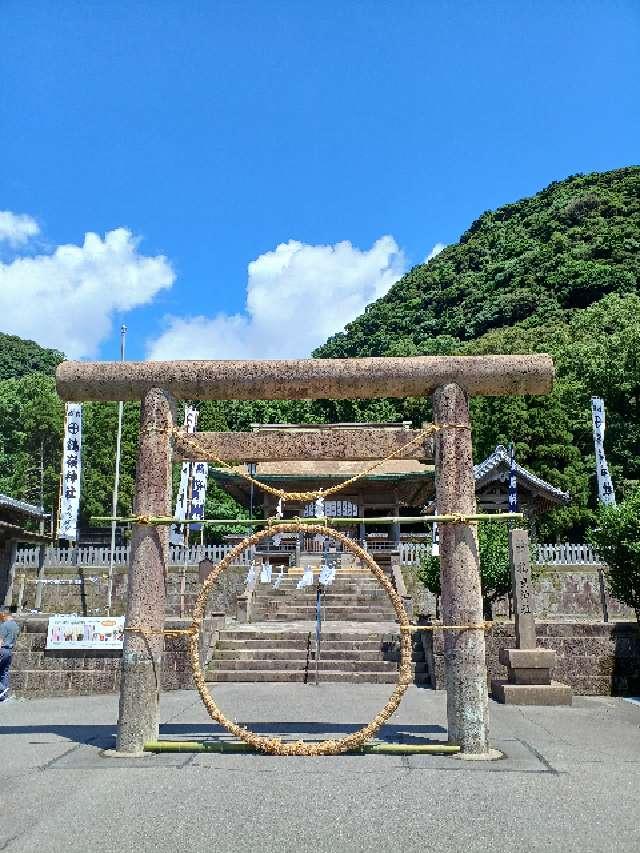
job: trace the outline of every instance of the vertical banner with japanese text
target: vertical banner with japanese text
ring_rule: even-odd
[[[67,403],[65,410],[64,437],[57,537],[71,541],[78,541],[78,519],[80,499],[81,466],[82,428],[82,406],[78,403]]]
[[[605,417],[604,399],[597,397],[591,397],[593,433],[596,462],[596,475],[599,501],[606,505],[616,505],[615,495],[604,451]]]
[[[181,519],[190,518],[204,519],[204,512],[208,475],[208,462],[182,462],[180,483],[176,501],[175,518]],[[196,433],[198,414],[196,409],[190,406],[185,406],[184,426],[188,433]],[[185,526],[181,524],[175,524],[171,526],[170,539],[171,544],[179,546],[183,545],[185,540]],[[191,531],[202,529],[199,523],[188,527]]]
[[[508,485],[508,511],[513,513],[518,512],[518,504],[517,481],[515,466],[515,453],[513,445],[512,443],[510,446],[510,465]]]

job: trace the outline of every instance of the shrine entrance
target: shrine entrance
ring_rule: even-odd
[[[208,458],[225,467],[232,460],[335,458],[336,451],[343,459],[425,458],[425,444],[435,437],[436,503],[440,522],[442,608],[447,686],[448,740],[470,755],[486,755],[488,748],[487,678],[478,555],[471,436],[468,395],[546,393],[552,388],[553,364],[547,355],[515,356],[376,358],[335,360],[102,363],[62,362],[56,374],[58,392],[64,400],[142,400],[141,416],[125,639],[123,654],[117,751],[139,755],[147,742],[158,740],[159,727],[159,672],[164,644],[164,603],[170,517],[171,458]],[[200,433],[196,445],[193,436],[174,426],[174,399],[279,399],[358,398],[415,396],[433,393],[434,425],[424,430],[400,430],[368,435],[363,430],[343,431],[339,440],[332,430],[296,435],[255,436],[249,433]],[[370,736],[396,708],[406,687],[406,651],[402,658],[398,684],[383,712],[353,736],[363,740]],[[197,636],[207,591],[225,566],[223,561],[205,582],[189,634],[195,680],[198,686]],[[393,600],[394,591],[369,555],[355,551],[391,596],[405,646],[410,628],[407,612]],[[262,751],[308,754],[307,745],[255,743]],[[321,755],[352,749],[350,738],[323,743]],[[209,695],[201,693],[213,718],[228,723]],[[360,548],[338,530],[329,533],[352,550]],[[294,496],[307,502],[314,497],[304,492]],[[271,533],[260,531],[247,540],[256,540]],[[320,532],[328,528],[312,524],[308,531]],[[286,531],[287,523],[279,520],[273,525]],[[331,492],[350,485],[349,479]]]

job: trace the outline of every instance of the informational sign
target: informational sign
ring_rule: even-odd
[[[347,500],[342,501],[324,500],[322,507],[322,517],[332,518],[337,517],[358,517],[359,511],[358,505],[351,501]],[[318,517],[317,506],[318,501],[306,504],[303,511],[304,518]]]
[[[70,615],[57,615],[49,617],[46,649],[117,649],[123,649],[124,627],[125,617],[81,617]]]
[[[64,436],[57,537],[62,540],[77,541],[78,535],[77,529],[80,498],[81,469],[82,427],[82,406],[78,403],[67,403],[65,411]]]
[[[606,505],[616,505],[615,494],[604,451],[605,417],[605,410],[603,398],[592,397],[591,402],[593,430],[596,464],[596,475],[599,500]]]
[[[176,500],[175,517],[179,519],[192,518],[204,520],[206,494],[208,477],[208,463],[203,461],[196,462],[182,462],[180,484]],[[190,406],[185,406],[184,427],[188,433],[196,433],[198,414],[197,410]],[[173,524],[170,531],[170,541],[172,545],[182,546],[185,540],[184,533],[184,525]],[[189,526],[192,531],[201,530],[202,524],[194,524]]]

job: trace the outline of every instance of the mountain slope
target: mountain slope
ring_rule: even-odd
[[[584,308],[611,292],[626,293],[637,291],[640,278],[640,167],[630,167],[609,172],[575,176],[552,184],[534,196],[481,215],[462,236],[457,244],[448,247],[428,263],[416,266],[359,317],[314,352],[317,357],[399,354],[404,350],[425,353],[451,351],[458,341],[469,341],[493,329],[524,321],[538,324],[565,309]]]

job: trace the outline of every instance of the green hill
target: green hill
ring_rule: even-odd
[[[550,352],[554,356],[557,377],[553,393],[545,397],[479,398],[472,400],[475,458],[482,459],[499,442],[514,441],[519,461],[573,496],[572,506],[551,513],[541,526],[542,535],[579,538],[593,518],[595,481],[590,414],[590,396],[604,396],[607,408],[606,450],[619,498],[640,475],[640,166],[610,172],[576,176],[554,183],[536,195],[482,215],[459,239],[428,263],[417,266],[400,279],[386,295],[313,354],[317,357],[372,355],[447,354]],[[412,418],[415,423],[430,416],[428,400],[389,401],[385,415]],[[366,407],[327,403],[327,416],[367,417]]]
[[[556,316],[560,310],[587,307],[607,294],[637,292],[640,275],[640,167],[631,167],[609,172],[575,176],[552,184],[536,195],[483,214],[462,236],[457,244],[449,246],[427,264],[418,265],[400,279],[384,297],[367,307],[364,313],[314,353],[317,357],[340,357],[397,353],[404,347],[423,353],[446,351],[460,341],[470,341],[489,331],[523,321],[537,323]]]
[[[57,365],[64,359],[63,354],[57,350],[44,348],[33,341],[23,339],[19,337],[5,334],[0,332],[0,380],[12,378],[19,378],[35,372],[53,374]]]

